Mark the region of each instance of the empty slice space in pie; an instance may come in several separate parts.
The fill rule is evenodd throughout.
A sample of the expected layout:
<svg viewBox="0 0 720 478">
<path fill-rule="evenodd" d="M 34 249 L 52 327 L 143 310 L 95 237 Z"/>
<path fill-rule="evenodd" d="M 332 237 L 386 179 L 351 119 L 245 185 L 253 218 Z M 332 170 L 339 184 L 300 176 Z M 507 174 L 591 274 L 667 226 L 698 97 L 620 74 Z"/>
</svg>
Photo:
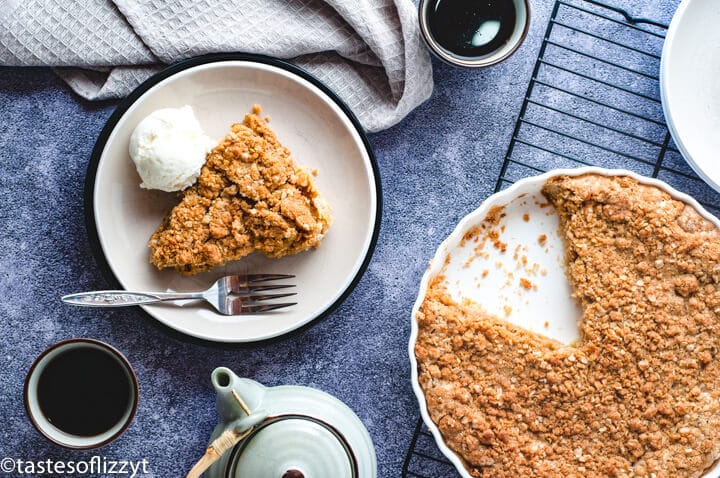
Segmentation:
<svg viewBox="0 0 720 478">
<path fill-rule="evenodd" d="M 255 251 L 276 258 L 318 247 L 331 222 L 329 206 L 320 195 L 310 174 L 296 165 L 289 150 L 280 143 L 275 134 L 259 115 L 260 108 L 255 106 L 253 114 L 246 114 L 243 122 L 232 125 L 230 133 L 209 154 L 196 183 L 184 191 L 180 202 L 166 217 L 148 243 L 151 250 L 150 262 L 160 269 L 171 267 L 183 274 L 199 273 L 241 258 Z"/>
<path fill-rule="evenodd" d="M 486 214 L 464 227 L 464 233 L 457 244 L 449 246 L 449 253 L 442 267 L 443 284 L 447 293 L 458 303 L 473 302 L 485 312 L 565 344 L 571 344 L 579 339 L 578 323 L 582 317 L 582 309 L 572 297 L 572 289 L 565 274 L 563 241 L 558 233 L 559 219 L 555 210 L 541 192 L 536 182 L 523 187 L 509 201 L 493 200 Z M 552 316 L 537 313 L 538 310 L 552 310 Z"/>
<path fill-rule="evenodd" d="M 500 314 L 487 312 L 480 300 L 458 300 L 443 273 L 433 278 L 417 315 L 418 335 L 415 345 L 419 382 L 424 392 L 429 413 L 447 444 L 462 460 L 470 475 L 478 477 L 700 477 L 720 458 L 720 369 L 714 357 L 720 349 L 720 290 L 720 235 L 716 226 L 690 206 L 655 186 L 642 184 L 627 176 L 585 175 L 550 177 L 541 192 L 557 213 L 567 279 L 582 313 L 577 341 L 569 343 L 519 325 Z M 533 312 L 543 321 L 552 321 L 557 312 L 551 307 L 536 307 Z"/>
</svg>

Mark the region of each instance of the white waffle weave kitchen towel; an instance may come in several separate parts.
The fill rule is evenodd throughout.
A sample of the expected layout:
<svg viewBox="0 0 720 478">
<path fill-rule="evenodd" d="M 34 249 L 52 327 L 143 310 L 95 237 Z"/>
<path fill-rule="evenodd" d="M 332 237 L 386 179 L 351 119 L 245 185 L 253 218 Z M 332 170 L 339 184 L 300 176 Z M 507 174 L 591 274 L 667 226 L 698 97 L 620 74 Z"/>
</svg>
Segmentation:
<svg viewBox="0 0 720 478">
<path fill-rule="evenodd" d="M 122 97 L 163 66 L 184 58 L 214 52 L 250 52 L 290 59 L 322 80 L 351 107 L 367 130 L 377 131 L 395 124 L 428 97 L 432 90 L 431 62 L 419 36 L 416 8 L 410 0 L 74 0 L 57 1 L 36 0 L 0 0 L 0 64 L 11 66 L 54 66 L 57 72 L 79 95 L 92 100 Z"/>
</svg>

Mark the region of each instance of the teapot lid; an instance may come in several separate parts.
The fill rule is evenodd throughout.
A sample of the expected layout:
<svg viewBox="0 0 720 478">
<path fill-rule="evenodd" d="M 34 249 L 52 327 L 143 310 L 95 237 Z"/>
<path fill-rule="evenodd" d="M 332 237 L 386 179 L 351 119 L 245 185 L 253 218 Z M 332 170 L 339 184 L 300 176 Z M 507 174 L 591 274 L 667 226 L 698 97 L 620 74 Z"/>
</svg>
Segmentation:
<svg viewBox="0 0 720 478">
<path fill-rule="evenodd" d="M 270 416 L 256 426 L 247 436 L 210 468 L 205 476 L 212 478 L 326 478 L 377 478 L 377 463 L 373 444 L 370 435 L 360 419 L 348 406 L 333 396 L 314 388 L 290 385 L 267 387 L 248 379 L 236 378 L 226 386 L 233 388 L 239 395 L 253 387 L 256 393 L 253 397 L 246 393 L 245 401 L 251 400 L 253 410 L 261 409 Z M 213 435 L 213 440 L 229 425 L 225 422 L 218 425 Z"/>
<path fill-rule="evenodd" d="M 255 428 L 251 434 L 232 451 L 226 471 L 226 478 L 307 478 L 340 477 L 356 478 L 358 474 L 358 464 L 346 439 L 331 425 L 319 419 L 305 415 L 295 414 L 288 414 L 269 418 Z"/>
</svg>

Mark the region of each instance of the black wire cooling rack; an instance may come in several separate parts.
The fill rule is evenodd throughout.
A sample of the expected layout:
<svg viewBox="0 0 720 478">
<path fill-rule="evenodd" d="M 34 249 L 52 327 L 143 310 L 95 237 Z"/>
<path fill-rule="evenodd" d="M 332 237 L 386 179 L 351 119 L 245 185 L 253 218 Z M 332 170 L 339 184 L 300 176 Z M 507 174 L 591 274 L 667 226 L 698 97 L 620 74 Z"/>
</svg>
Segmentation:
<svg viewBox="0 0 720 478">
<path fill-rule="evenodd" d="M 712 213 L 720 213 L 720 197 L 691 170 L 674 144 L 665 122 L 660 99 L 659 70 L 663 42 L 668 26 L 650 19 L 635 17 L 623 9 L 594 0 L 556 0 L 496 185 L 495 191 L 503 189 L 517 180 L 553 169 L 586 166 L 629 169 L 646 176 L 656 177 L 693 196 Z M 459 476 L 453 465 L 439 451 L 430 432 L 419 418 L 402 469 L 403 478 L 451 478 Z"/>
</svg>

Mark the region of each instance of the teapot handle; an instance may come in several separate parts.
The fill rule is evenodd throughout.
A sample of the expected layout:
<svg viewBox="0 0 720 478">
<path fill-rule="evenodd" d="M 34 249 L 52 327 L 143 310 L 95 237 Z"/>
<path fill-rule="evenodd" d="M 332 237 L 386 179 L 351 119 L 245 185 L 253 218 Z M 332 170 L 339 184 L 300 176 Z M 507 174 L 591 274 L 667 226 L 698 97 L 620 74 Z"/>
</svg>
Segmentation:
<svg viewBox="0 0 720 478">
<path fill-rule="evenodd" d="M 232 422 L 223 433 L 214 440 L 207 449 L 205 454 L 193 467 L 188 474 L 186 478 L 199 478 L 213 463 L 219 459 L 245 437 L 250 434 L 255 426 L 265 420 L 270 414 L 265 410 L 259 410 L 254 412 L 250 415 Z"/>
<path fill-rule="evenodd" d="M 268 411 L 264 410 L 257 410 L 250 415 L 243 418 L 237 420 L 231 423 L 226 430 L 232 430 L 236 435 L 240 435 L 254 427 L 265 420 L 270 415 Z"/>
</svg>

